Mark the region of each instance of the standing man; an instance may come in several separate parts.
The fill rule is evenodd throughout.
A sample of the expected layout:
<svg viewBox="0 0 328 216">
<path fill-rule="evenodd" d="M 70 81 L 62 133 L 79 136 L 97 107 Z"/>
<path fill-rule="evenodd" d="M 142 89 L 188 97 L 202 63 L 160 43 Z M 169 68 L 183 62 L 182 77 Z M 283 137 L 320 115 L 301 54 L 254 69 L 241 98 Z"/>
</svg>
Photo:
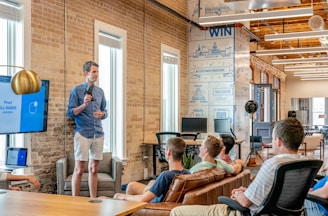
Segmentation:
<svg viewBox="0 0 328 216">
<path fill-rule="evenodd" d="M 103 159 L 103 154 L 104 132 L 102 126 L 101 120 L 107 118 L 106 102 L 103 90 L 99 87 L 94 85 L 98 78 L 98 64 L 92 61 L 88 61 L 83 66 L 83 72 L 85 76 L 85 82 L 76 86 L 71 90 L 67 112 L 69 117 L 74 118 L 76 125 L 74 140 L 74 147 L 75 165 L 72 180 L 72 196 L 79 196 L 82 175 L 84 170 L 85 162 L 89 160 L 88 168 L 89 172 L 88 182 L 89 184 L 90 197 L 94 199 L 97 195 L 98 175 L 97 177 L 99 161 Z"/>
</svg>

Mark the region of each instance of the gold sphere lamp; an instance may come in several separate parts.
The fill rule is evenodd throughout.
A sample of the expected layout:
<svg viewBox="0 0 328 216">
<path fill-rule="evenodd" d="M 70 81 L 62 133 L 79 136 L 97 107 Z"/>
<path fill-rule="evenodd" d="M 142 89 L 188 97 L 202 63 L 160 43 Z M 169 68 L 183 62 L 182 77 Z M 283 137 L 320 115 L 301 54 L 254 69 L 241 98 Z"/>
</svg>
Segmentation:
<svg viewBox="0 0 328 216">
<path fill-rule="evenodd" d="M 26 70 L 24 67 L 8 65 L 0 65 L 0 66 L 21 68 L 22 70 L 19 71 L 14 74 L 11 79 L 11 87 L 14 93 L 18 95 L 24 94 L 28 94 L 32 93 L 39 92 L 41 87 L 41 80 L 36 72 L 30 70 Z"/>
</svg>

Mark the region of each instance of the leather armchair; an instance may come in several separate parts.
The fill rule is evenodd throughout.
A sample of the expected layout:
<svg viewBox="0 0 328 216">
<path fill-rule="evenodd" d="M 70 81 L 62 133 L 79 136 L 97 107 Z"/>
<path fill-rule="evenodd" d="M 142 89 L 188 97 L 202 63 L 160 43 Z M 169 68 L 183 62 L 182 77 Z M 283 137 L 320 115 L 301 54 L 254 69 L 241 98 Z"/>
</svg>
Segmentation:
<svg viewBox="0 0 328 216">
<path fill-rule="evenodd" d="M 119 158 L 114 156 L 109 152 L 105 152 L 107 153 L 103 153 L 103 160 L 101 160 L 99 164 L 98 175 L 98 189 L 97 196 L 104 196 L 113 197 L 114 193 L 121 192 L 122 162 Z M 56 165 L 57 187 L 57 193 L 60 194 L 71 195 L 72 184 L 71 183 L 74 166 L 75 162 L 73 153 L 69 153 L 66 158 L 61 158 L 57 160 Z M 80 196 L 89 196 L 88 177 L 88 167 L 86 163 L 81 182 Z"/>
</svg>

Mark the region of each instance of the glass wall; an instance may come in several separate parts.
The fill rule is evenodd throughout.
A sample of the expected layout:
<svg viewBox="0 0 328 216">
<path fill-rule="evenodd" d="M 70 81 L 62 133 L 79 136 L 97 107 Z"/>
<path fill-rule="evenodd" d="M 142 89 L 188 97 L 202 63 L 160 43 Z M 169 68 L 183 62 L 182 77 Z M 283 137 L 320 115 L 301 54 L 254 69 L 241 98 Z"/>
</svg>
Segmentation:
<svg viewBox="0 0 328 216">
<path fill-rule="evenodd" d="M 296 112 L 296 118 L 300 120 L 304 125 L 313 126 L 319 126 L 326 125 L 328 124 L 327 120 L 328 110 L 328 98 L 322 97 L 316 97 L 314 98 L 292 98 L 291 101 L 291 105 L 290 110 Z"/>
</svg>

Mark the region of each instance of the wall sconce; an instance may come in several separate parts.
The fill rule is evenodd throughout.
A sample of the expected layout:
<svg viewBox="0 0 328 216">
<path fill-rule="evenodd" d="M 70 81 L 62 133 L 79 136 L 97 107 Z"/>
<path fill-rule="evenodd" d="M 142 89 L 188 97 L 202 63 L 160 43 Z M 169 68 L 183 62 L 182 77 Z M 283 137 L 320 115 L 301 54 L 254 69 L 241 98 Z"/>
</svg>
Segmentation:
<svg viewBox="0 0 328 216">
<path fill-rule="evenodd" d="M 9 65 L 0 65 L 0 67 L 14 67 L 23 69 L 19 71 L 14 74 L 11 79 L 11 87 L 14 93 L 18 95 L 23 94 L 27 94 L 34 93 L 40 91 L 41 85 L 41 80 L 36 72 L 30 70 L 26 70 L 24 67 Z"/>
</svg>

